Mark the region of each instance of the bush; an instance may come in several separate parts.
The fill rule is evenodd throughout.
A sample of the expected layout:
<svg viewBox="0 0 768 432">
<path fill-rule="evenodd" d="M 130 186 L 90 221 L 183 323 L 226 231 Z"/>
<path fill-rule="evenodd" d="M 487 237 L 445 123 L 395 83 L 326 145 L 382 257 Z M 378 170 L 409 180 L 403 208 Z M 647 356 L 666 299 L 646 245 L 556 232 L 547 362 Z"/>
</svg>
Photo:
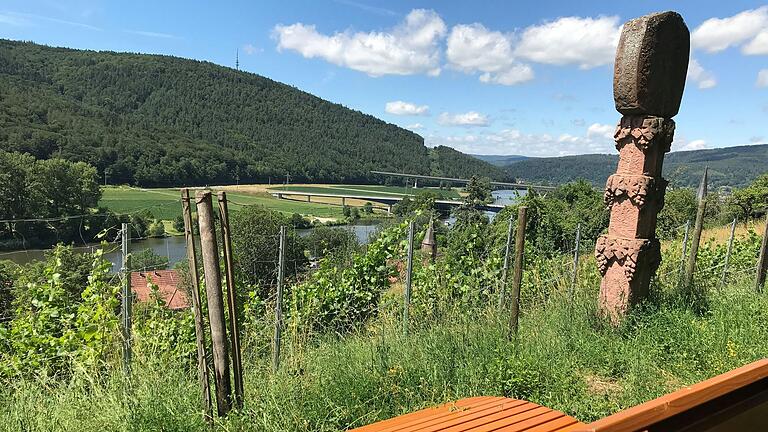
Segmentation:
<svg viewBox="0 0 768 432">
<path fill-rule="evenodd" d="M 357 237 L 354 232 L 343 228 L 333 228 L 321 225 L 313 228 L 309 235 L 305 238 L 306 245 L 312 256 L 317 257 L 322 257 L 331 254 L 342 252 L 352 253 L 357 249 L 358 245 Z"/>
<path fill-rule="evenodd" d="M 168 258 L 165 256 L 160 255 L 156 253 L 150 248 L 146 248 L 141 251 L 136 253 L 131 253 L 131 262 L 130 271 L 142 271 L 166 269 L 169 263 Z"/>
</svg>

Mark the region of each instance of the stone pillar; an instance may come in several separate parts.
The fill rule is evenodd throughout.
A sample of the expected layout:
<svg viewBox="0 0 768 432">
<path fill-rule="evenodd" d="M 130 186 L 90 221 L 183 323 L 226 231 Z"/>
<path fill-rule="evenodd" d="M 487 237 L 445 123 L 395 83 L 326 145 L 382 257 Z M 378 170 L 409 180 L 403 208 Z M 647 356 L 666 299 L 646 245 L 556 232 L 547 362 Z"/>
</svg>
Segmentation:
<svg viewBox="0 0 768 432">
<path fill-rule="evenodd" d="M 423 240 L 421 243 L 421 249 L 423 256 L 423 261 L 426 265 L 427 262 L 434 262 L 437 252 L 437 245 L 434 232 L 434 220 L 431 218 L 429 224 Z"/>
<path fill-rule="evenodd" d="M 604 198 L 611 213 L 608 234 L 598 238 L 595 251 L 598 266 L 602 276 L 599 303 L 601 310 L 616 323 L 632 305 L 647 295 L 650 281 L 661 261 L 660 245 L 655 235 L 657 213 L 662 209 L 667 181 L 661 178 L 664 154 L 670 150 L 675 127 L 672 117 L 678 113 L 684 87 L 689 57 L 690 35 L 682 17 L 673 11 L 647 15 L 631 20 L 624 25 L 617 51 L 614 75 L 614 98 L 617 111 L 623 115 L 614 136 L 620 159 L 616 172 L 607 179 Z"/>
</svg>

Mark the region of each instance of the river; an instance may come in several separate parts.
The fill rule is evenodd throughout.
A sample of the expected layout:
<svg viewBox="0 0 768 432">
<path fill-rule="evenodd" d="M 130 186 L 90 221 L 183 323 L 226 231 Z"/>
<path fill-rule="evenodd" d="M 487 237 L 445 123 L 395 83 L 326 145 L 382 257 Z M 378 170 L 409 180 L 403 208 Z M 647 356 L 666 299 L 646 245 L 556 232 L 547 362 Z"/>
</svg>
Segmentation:
<svg viewBox="0 0 768 432">
<path fill-rule="evenodd" d="M 153 238 L 130 242 L 130 252 L 139 252 L 147 248 L 152 249 L 157 254 L 168 258 L 171 266 L 180 261 L 186 259 L 186 245 L 184 236 L 172 236 L 163 238 Z M 44 259 L 45 249 L 24 250 L 9 252 L 0 252 L 0 260 L 9 260 L 21 265 Z M 361 221 L 352 224 L 344 225 L 339 227 L 354 232 L 360 244 L 366 244 L 371 236 L 377 229 L 379 221 Z M 497 190 L 492 192 L 494 203 L 507 205 L 512 204 L 527 191 Z M 113 270 L 117 271 L 120 267 L 121 253 L 118 245 L 110 245 L 107 249 L 105 256 L 113 265 Z M 99 243 L 87 246 L 79 246 L 74 249 L 83 252 L 90 252 L 100 247 Z M 300 235 L 306 235 L 311 232 L 311 228 L 303 230 L 298 230 Z M 489 218 L 493 219 L 496 213 L 488 212 Z M 448 223 L 452 223 L 452 218 L 448 218 Z"/>
</svg>

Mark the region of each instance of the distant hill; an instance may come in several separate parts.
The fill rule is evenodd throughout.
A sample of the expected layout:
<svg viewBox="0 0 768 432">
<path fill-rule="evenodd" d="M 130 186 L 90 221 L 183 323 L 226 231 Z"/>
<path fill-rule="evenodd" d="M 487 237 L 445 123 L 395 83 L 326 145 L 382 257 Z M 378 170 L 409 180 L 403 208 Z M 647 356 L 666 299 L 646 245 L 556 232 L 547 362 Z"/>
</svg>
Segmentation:
<svg viewBox="0 0 768 432">
<path fill-rule="evenodd" d="M 30 43 L 0 40 L 0 150 L 28 152 L 41 159 L 55 156 L 91 163 L 113 183 L 128 183 L 146 186 L 164 186 L 263 182 L 290 174 L 293 181 L 338 182 L 372 182 L 371 170 L 378 170 L 466 177 L 473 174 L 489 175 L 497 179 L 507 178 L 504 171 L 455 151 L 428 149 L 420 135 L 261 76 L 209 63 L 166 56 L 88 51 L 48 47 Z"/>
<path fill-rule="evenodd" d="M 503 167 L 517 161 L 529 159 L 529 157 L 520 155 L 471 155 L 476 158 L 487 162 L 492 164 L 496 166 Z"/>
<path fill-rule="evenodd" d="M 709 167 L 710 186 L 715 187 L 723 186 L 742 187 L 750 183 L 761 174 L 768 172 L 768 144 L 762 144 L 712 149 L 675 152 L 667 154 L 664 161 L 663 174 L 674 186 L 682 186 L 697 187 L 705 166 Z M 581 178 L 587 180 L 602 188 L 608 176 L 614 173 L 618 160 L 618 155 L 590 154 L 586 155 L 545 158 L 530 158 L 510 163 L 504 167 L 511 176 L 528 182 L 558 184 Z"/>
</svg>

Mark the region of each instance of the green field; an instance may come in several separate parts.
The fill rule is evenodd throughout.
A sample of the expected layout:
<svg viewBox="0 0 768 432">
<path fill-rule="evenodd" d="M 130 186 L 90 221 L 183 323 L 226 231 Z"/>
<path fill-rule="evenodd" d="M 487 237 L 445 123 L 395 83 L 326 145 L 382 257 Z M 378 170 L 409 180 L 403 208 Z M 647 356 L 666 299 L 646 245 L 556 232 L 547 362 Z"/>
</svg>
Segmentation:
<svg viewBox="0 0 768 432">
<path fill-rule="evenodd" d="M 146 209 L 152 212 L 153 217 L 164 220 L 172 220 L 181 214 L 180 194 L 179 189 L 170 188 L 156 189 L 144 189 L 128 187 L 105 187 L 103 191 L 103 195 L 99 205 L 120 214 L 138 212 Z M 334 205 L 287 200 L 279 200 L 266 194 L 251 194 L 227 192 L 230 210 L 236 211 L 244 205 L 262 205 L 276 211 L 288 214 L 296 213 L 324 218 L 342 218 L 342 207 Z"/>
<path fill-rule="evenodd" d="M 428 190 L 436 193 L 444 199 L 461 199 L 460 194 L 455 190 L 442 190 L 434 188 L 426 188 L 416 189 L 403 187 L 393 186 L 359 185 L 340 185 L 318 186 L 294 186 L 290 185 L 276 187 L 269 189 L 274 191 L 281 190 L 312 193 L 328 193 L 351 196 L 360 195 L 407 196 L 414 196 L 423 191 Z"/>
</svg>

